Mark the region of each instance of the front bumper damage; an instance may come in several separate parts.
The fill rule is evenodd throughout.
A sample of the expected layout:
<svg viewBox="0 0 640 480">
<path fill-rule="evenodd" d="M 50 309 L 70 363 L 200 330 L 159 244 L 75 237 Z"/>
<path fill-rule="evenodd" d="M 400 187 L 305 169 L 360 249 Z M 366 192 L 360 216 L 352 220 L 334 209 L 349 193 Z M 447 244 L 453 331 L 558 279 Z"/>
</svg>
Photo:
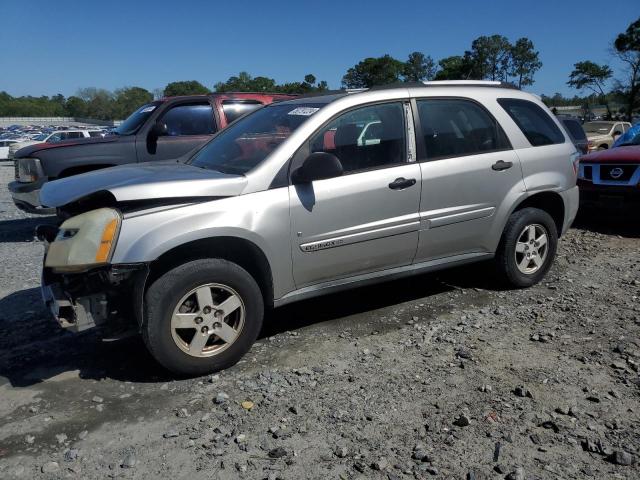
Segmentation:
<svg viewBox="0 0 640 480">
<path fill-rule="evenodd" d="M 77 333 L 97 327 L 108 329 L 121 329 L 133 326 L 140 326 L 142 322 L 142 309 L 144 286 L 148 273 L 148 264 L 127 264 L 103 267 L 80 273 L 56 273 L 47 268 L 43 269 L 41 292 L 45 305 L 61 327 Z"/>
</svg>

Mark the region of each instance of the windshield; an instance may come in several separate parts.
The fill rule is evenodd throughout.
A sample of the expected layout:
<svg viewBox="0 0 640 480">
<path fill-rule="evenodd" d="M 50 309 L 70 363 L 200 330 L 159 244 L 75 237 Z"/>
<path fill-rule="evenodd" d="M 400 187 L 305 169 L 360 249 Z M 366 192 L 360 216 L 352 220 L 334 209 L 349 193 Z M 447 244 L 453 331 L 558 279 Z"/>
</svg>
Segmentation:
<svg viewBox="0 0 640 480">
<path fill-rule="evenodd" d="M 36 136 L 32 139 L 35 141 L 44 141 L 48 138 L 49 134 L 41 134 Z"/>
<path fill-rule="evenodd" d="M 239 120 L 224 130 L 201 149 L 189 162 L 194 166 L 234 174 L 244 174 L 258 165 L 263 161 L 303 123 L 312 115 L 325 105 L 320 103 L 297 104 L 274 104 L 260 109 Z"/>
<path fill-rule="evenodd" d="M 121 135 L 133 135 L 142 125 L 160 103 L 161 102 L 154 102 L 149 104 L 144 105 L 133 113 L 116 128 L 114 129 L 114 133 Z"/>
<path fill-rule="evenodd" d="M 608 134 L 611 129 L 613 125 L 609 123 L 603 122 L 588 122 L 583 125 L 585 132 L 590 133 Z"/>
</svg>

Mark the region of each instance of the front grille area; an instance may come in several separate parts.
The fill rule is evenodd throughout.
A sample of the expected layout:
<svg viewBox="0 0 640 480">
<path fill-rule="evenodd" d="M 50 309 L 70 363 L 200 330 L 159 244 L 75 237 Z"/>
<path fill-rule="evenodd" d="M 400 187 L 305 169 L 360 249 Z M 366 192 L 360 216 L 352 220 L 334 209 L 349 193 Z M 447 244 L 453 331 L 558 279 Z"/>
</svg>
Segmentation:
<svg viewBox="0 0 640 480">
<path fill-rule="evenodd" d="M 600 176 L 601 180 L 607 181 L 611 181 L 628 182 L 631 178 L 635 172 L 638 166 L 636 165 L 600 165 Z"/>
</svg>

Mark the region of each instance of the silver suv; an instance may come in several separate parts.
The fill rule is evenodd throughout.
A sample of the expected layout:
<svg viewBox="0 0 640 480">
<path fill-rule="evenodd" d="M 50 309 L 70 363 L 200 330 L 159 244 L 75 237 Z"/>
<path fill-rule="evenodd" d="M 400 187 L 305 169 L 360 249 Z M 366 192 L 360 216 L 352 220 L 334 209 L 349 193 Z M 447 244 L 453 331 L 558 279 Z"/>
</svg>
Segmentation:
<svg viewBox="0 0 640 480">
<path fill-rule="evenodd" d="M 43 272 L 43 298 L 61 325 L 76 331 L 128 321 L 139 331 L 153 356 L 165 367 L 179 374 L 195 375 L 230 367 L 246 353 L 261 330 L 265 308 L 358 286 L 492 258 L 508 284 L 525 288 L 541 280 L 553 262 L 559 236 L 570 227 L 579 205 L 576 178 L 578 154 L 566 132 L 537 97 L 490 82 L 432 82 L 299 98 L 269 105 L 239 119 L 202 147 L 177 161 L 136 164 L 112 168 L 47 183 L 40 200 L 67 218 L 59 228 L 41 228 L 37 234 L 48 243 Z"/>
</svg>

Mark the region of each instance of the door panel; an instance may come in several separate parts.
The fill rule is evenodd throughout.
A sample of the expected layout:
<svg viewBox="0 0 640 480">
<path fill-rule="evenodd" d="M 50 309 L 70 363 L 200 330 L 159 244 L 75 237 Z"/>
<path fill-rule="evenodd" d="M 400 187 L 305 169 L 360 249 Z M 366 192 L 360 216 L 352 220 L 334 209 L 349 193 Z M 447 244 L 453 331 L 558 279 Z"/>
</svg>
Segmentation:
<svg viewBox="0 0 640 480">
<path fill-rule="evenodd" d="M 519 159 L 514 151 L 503 151 L 456 158 L 446 159 L 421 163 L 422 177 L 422 197 L 420 207 L 421 228 L 416 262 L 471 252 L 485 252 L 490 250 L 489 234 L 498 219 L 496 213 L 514 188 L 520 191 L 525 191 Z M 512 167 L 504 170 L 495 170 L 491 168 L 500 161 L 512 163 Z"/>
<path fill-rule="evenodd" d="M 292 230 L 292 253 L 294 276 L 297 288 L 332 279 L 410 264 L 415 254 L 418 238 L 419 221 L 418 212 L 420 197 L 420 167 L 416 162 L 377 170 L 361 172 L 302 185 L 290 186 L 290 210 Z M 403 189 L 392 189 L 388 185 L 401 177 L 418 180 L 415 184 Z"/>
</svg>

